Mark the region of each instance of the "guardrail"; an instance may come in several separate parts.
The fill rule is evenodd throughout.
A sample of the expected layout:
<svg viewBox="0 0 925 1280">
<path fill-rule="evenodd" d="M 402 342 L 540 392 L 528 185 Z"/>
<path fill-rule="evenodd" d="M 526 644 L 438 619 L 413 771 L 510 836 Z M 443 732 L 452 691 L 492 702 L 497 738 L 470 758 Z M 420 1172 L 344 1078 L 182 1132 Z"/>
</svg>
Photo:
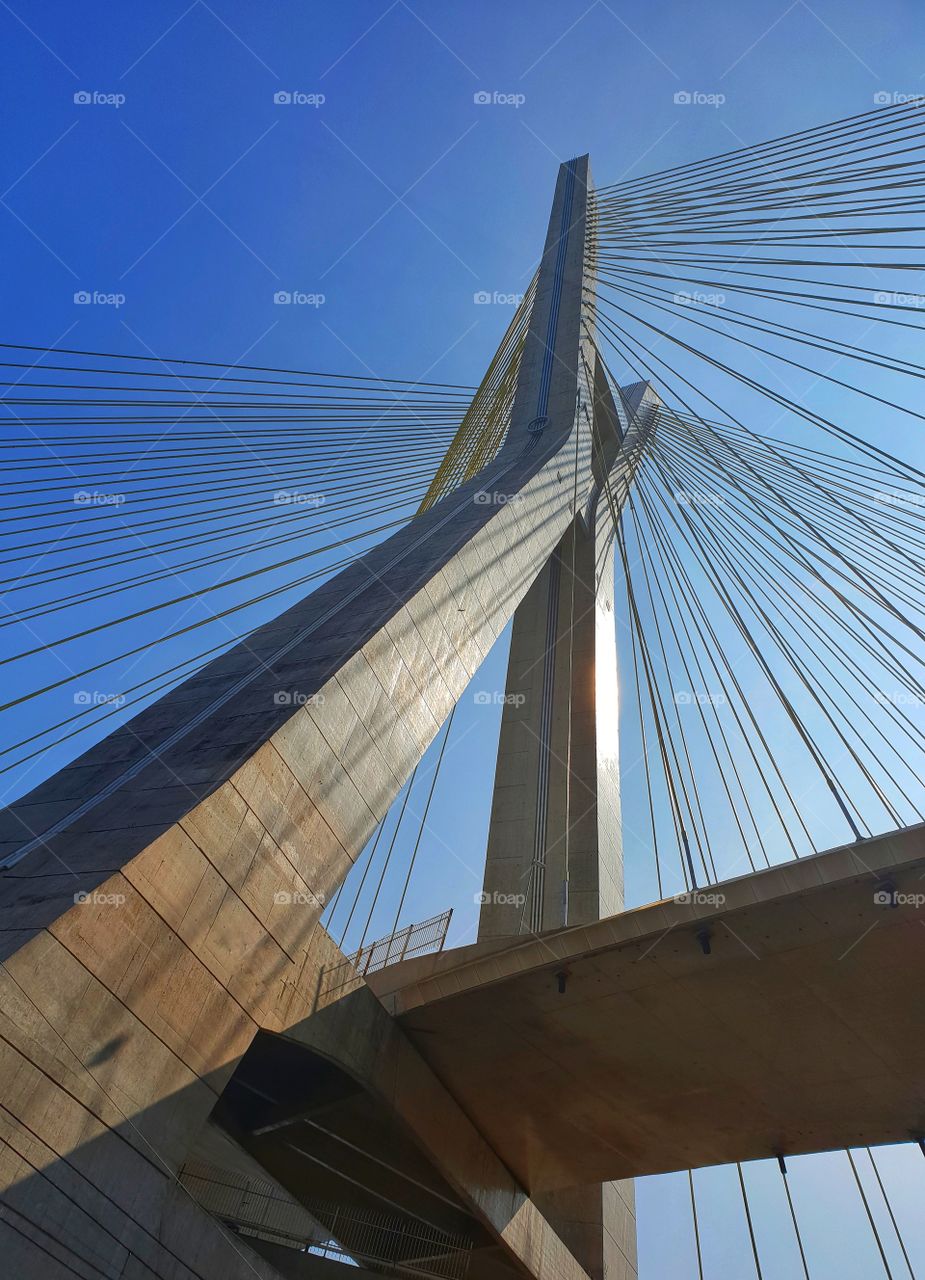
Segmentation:
<svg viewBox="0 0 925 1280">
<path fill-rule="evenodd" d="M 328 994 L 346 985 L 355 978 L 362 977 L 414 956 L 443 950 L 453 912 L 451 908 L 442 914 L 406 927 L 363 946 L 325 973 L 322 985 L 324 992 Z"/>
<path fill-rule="evenodd" d="M 445 1232 L 415 1219 L 327 1202 L 302 1203 L 287 1195 L 277 1186 L 198 1162 L 188 1162 L 179 1173 L 180 1181 L 200 1206 L 238 1233 L 335 1260 L 364 1263 L 389 1270 L 395 1274 L 447 1280 L 465 1280 L 471 1256 L 472 1241 L 463 1235 Z"/>
</svg>

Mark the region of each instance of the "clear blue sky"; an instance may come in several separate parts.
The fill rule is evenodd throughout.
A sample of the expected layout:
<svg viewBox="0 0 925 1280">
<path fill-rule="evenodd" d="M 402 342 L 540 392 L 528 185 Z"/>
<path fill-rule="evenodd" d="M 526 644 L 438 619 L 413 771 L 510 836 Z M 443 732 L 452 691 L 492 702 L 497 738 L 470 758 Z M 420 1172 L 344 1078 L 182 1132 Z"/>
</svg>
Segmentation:
<svg viewBox="0 0 925 1280">
<path fill-rule="evenodd" d="M 158 0 L 147 4 L 16 1 L 0 4 L 3 70 L 0 91 L 7 126 L 0 187 L 4 340 L 462 382 L 476 382 L 511 315 L 507 303 L 475 304 L 474 293 L 520 294 L 534 269 L 558 161 L 590 150 L 596 179 L 610 183 L 872 108 L 876 96 L 922 92 L 922 6 L 903 0 L 795 0 L 716 0 L 708 5 L 646 0 L 467 0 L 341 0 L 329 3 Z M 406 915 L 413 920 L 454 905 L 454 942 L 471 939 L 481 870 L 498 708 L 477 706 L 462 702 L 451 745 L 454 777 L 466 783 L 438 789 Z M 810 1241 L 813 1280 L 868 1280 L 882 1271 L 841 1155 L 794 1163 L 795 1192 Z M 641 1275 L 646 1280 L 684 1280 L 695 1275 L 683 1182 L 673 1177 L 639 1184 Z M 753 1274 L 730 1170 L 702 1174 L 706 1276 L 734 1280 Z M 766 1280 L 788 1280 L 798 1274 L 773 1168 L 753 1165 L 747 1173 L 760 1207 L 759 1238 Z M 914 1259 L 925 1266 L 925 1232 L 919 1210 L 925 1161 L 905 1148 L 882 1158 Z M 501 644 L 474 687 L 500 689 L 505 665 Z M 320 307 L 274 305 L 279 289 L 325 295 Z M 123 305 L 75 306 L 78 290 L 125 296 Z M 674 95 L 685 90 L 724 97 L 721 106 L 676 105 Z M 386 901 L 372 935 L 391 924 Z M 276 102 L 280 93 L 315 101 Z"/>
</svg>

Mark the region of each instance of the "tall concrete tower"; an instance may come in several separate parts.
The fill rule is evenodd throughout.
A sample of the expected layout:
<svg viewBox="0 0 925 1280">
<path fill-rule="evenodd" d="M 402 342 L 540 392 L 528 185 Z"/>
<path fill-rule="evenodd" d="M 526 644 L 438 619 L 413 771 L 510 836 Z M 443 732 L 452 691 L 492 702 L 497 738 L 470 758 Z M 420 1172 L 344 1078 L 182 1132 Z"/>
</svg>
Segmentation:
<svg viewBox="0 0 925 1280">
<path fill-rule="evenodd" d="M 446 1242 L 463 1235 L 480 1254 L 480 1275 L 531 1275 L 543 1280 L 633 1276 L 632 1196 L 617 1185 L 532 1198 L 367 984 L 331 993 L 323 976 L 344 960 L 318 922 L 321 906 L 341 883 L 512 615 L 514 639 L 489 846 L 486 887 L 524 893 L 524 911 L 486 904 L 481 933 L 494 938 L 595 919 L 621 905 L 610 513 L 623 501 L 653 398 L 644 390 L 613 400 L 595 349 L 587 157 L 562 165 L 500 448 L 471 476 L 316 591 L 192 676 L 0 814 L 0 1100 L 3 1110 L 0 1246 L 11 1273 L 27 1280 L 89 1273 L 276 1277 L 278 1260 L 262 1261 L 181 1181 L 204 1152 L 236 1178 L 271 1169 L 276 1192 L 318 1216 L 335 1190 L 371 1225 L 385 1198 L 396 1222 L 374 1230 L 380 1251 L 400 1235 L 407 1250 L 419 1248 L 421 1222 Z"/>
<path fill-rule="evenodd" d="M 623 883 L 618 754 L 618 696 L 614 616 L 614 519 L 625 499 L 658 399 L 648 384 L 637 384 L 614 396 L 595 346 L 593 186 L 587 156 L 561 166 L 517 389 L 514 419 L 527 417 L 537 398 L 530 429 L 541 434 L 553 411 L 562 422 L 573 416 L 573 440 L 559 455 L 557 478 L 571 493 L 573 518 L 514 613 L 479 923 L 479 940 L 499 939 L 596 921 L 623 909 Z M 537 1206 L 593 1280 L 629 1280 L 637 1274 L 633 1183 L 626 1181 L 537 1195 Z M 553 405 L 547 391 L 554 369 L 557 397 Z"/>
</svg>

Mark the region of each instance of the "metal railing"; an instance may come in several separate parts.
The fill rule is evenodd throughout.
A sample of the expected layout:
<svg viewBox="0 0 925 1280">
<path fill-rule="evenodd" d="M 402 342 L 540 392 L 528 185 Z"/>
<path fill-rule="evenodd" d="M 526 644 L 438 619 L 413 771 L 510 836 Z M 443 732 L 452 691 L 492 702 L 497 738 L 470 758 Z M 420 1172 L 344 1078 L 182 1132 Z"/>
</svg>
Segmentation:
<svg viewBox="0 0 925 1280">
<path fill-rule="evenodd" d="M 355 978 L 362 977 L 414 956 L 443 951 L 453 912 L 452 908 L 441 914 L 422 922 L 413 924 L 363 946 L 326 972 L 322 986 L 326 994 L 339 989 Z"/>
<path fill-rule="evenodd" d="M 180 1181 L 198 1203 L 211 1214 L 235 1226 L 245 1226 L 269 1241 L 304 1248 L 309 1245 L 324 1245 L 330 1238 L 330 1231 L 300 1203 L 285 1195 L 274 1185 L 202 1163 L 189 1161 L 180 1171 Z"/>
<path fill-rule="evenodd" d="M 446 1280 L 465 1280 L 472 1251 L 472 1241 L 464 1235 L 446 1232 L 412 1218 L 320 1201 L 304 1205 L 285 1194 L 277 1186 L 197 1162 L 188 1162 L 180 1172 L 180 1181 L 200 1206 L 240 1234 L 256 1237 L 303 1252 L 315 1253 L 335 1260 L 360 1262 L 389 1269 L 398 1274 Z"/>
</svg>

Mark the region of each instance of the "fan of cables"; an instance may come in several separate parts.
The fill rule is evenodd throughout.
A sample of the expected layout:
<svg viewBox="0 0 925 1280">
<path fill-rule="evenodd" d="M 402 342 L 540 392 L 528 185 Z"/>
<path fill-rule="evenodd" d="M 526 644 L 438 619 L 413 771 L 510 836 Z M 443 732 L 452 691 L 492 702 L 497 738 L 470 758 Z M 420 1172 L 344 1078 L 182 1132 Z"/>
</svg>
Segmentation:
<svg viewBox="0 0 925 1280">
<path fill-rule="evenodd" d="M 7 345 L 0 348 L 4 422 L 0 448 L 0 587 L 5 608 L 0 619 L 0 663 L 4 668 L 2 773 L 8 774 L 6 800 L 40 762 L 44 771 L 157 696 L 360 555 L 414 515 L 465 416 L 474 389 L 440 383 Z"/>
<path fill-rule="evenodd" d="M 656 891 L 673 892 L 923 819 L 924 592 L 921 572 L 925 498 L 920 400 L 922 309 L 925 101 L 919 99 L 597 191 L 588 265 L 589 311 L 612 384 L 648 379 L 663 401 L 617 535 L 627 589 L 624 667 L 637 693 Z"/>
</svg>

